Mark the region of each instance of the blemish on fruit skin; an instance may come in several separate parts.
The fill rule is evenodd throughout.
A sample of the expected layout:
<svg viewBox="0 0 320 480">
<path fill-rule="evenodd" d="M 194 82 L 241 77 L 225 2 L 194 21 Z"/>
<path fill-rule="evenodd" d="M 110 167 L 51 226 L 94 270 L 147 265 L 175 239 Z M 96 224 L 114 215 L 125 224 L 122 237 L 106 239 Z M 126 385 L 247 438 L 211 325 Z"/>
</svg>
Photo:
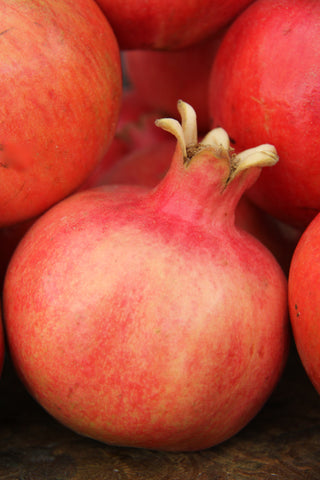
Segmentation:
<svg viewBox="0 0 320 480">
<path fill-rule="evenodd" d="M 263 99 L 260 99 L 253 96 L 250 96 L 251 99 L 256 102 L 261 106 L 264 117 L 264 127 L 267 134 L 269 135 L 270 131 L 270 125 L 269 127 L 270 120 L 270 116 L 268 110 L 267 112 L 267 107 Z"/>
<path fill-rule="evenodd" d="M 3 144 L 0 144 L 0 167 L 4 168 L 8 168 L 8 163 L 5 158 L 5 152 L 4 154 L 5 148 Z"/>
<path fill-rule="evenodd" d="M 292 28 L 290 27 L 283 29 L 282 34 L 285 36 L 289 34 L 292 30 Z"/>
<path fill-rule="evenodd" d="M 0 36 L 3 35 L 11 30 L 13 28 L 8 28 L 0 32 Z"/>
<path fill-rule="evenodd" d="M 296 303 L 294 307 L 296 311 L 296 316 L 299 317 L 300 316 L 300 312 L 298 311 L 298 307 Z"/>
</svg>

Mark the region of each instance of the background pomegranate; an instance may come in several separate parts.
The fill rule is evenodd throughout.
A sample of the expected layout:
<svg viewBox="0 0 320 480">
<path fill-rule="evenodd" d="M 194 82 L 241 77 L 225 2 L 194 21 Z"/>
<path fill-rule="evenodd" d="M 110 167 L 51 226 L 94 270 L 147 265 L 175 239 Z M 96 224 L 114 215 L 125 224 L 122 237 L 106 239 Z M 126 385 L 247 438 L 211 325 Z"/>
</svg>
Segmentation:
<svg viewBox="0 0 320 480">
<path fill-rule="evenodd" d="M 319 292 L 320 270 L 320 215 L 317 215 L 304 231 L 299 241 L 292 258 L 289 275 L 288 291 L 290 317 L 295 341 L 300 357 L 308 375 L 320 395 L 320 297 Z"/>
<path fill-rule="evenodd" d="M 92 170 L 105 153 L 113 137 L 119 112 L 122 87 L 122 76 L 118 43 L 109 24 L 101 11 L 93 0 L 49 0 L 45 2 L 38 0 L 23 2 L 4 0 L 0 6 L 1 37 L 0 50 L 1 61 L 0 70 L 0 182 L 2 186 L 0 193 L 0 226 L 16 223 L 39 214 L 77 188 Z"/>
<path fill-rule="evenodd" d="M 165 119 L 158 124 L 173 133 L 179 141 L 168 173 L 159 185 L 151 190 L 136 186 L 112 186 L 84 191 L 72 196 L 56 205 L 35 222 L 18 246 L 8 268 L 3 294 L 5 323 L 12 358 L 22 380 L 34 397 L 56 418 L 79 433 L 113 444 L 171 450 L 193 450 L 207 448 L 230 437 L 246 424 L 263 405 L 280 377 L 286 359 L 288 342 L 287 289 L 285 276 L 270 252 L 251 236 L 234 227 L 234 209 L 244 190 L 256 179 L 263 165 L 273 165 L 277 158 L 273 146 L 264 145 L 236 156 L 230 155 L 228 138 L 222 129 L 209 133 L 203 145 L 198 144 L 194 112 L 186 103 L 179 103 L 183 127 L 175 120 Z"/>
<path fill-rule="evenodd" d="M 225 29 L 201 42 L 182 49 L 172 51 L 138 50 L 129 50 L 122 52 L 123 64 L 127 79 L 145 106 L 177 119 L 177 101 L 182 98 L 193 106 L 197 113 L 198 130 L 205 134 L 211 127 L 208 104 L 209 82 L 211 69 L 214 57 L 222 39 Z"/>
<path fill-rule="evenodd" d="M 268 212 L 288 223 L 304 228 L 320 209 L 320 164 L 318 160 L 318 154 L 320 146 L 320 2 L 307 0 L 257 0 L 242 13 L 231 26 L 225 36 L 215 59 L 210 82 L 210 111 L 213 118 L 213 126 L 221 126 L 227 130 L 233 140 L 237 151 L 268 141 L 275 145 L 281 160 L 272 170 L 265 168 L 260 177 L 248 193 L 251 199 Z"/>
<path fill-rule="evenodd" d="M 103 158 L 81 186 L 81 190 L 109 183 L 116 183 L 153 184 L 162 177 L 169 164 L 175 144 L 173 139 L 168 139 L 166 133 L 155 126 L 155 122 L 159 117 L 159 112 L 143 103 L 142 99 L 136 90 L 131 88 L 125 90 L 123 95 L 120 113 L 115 135 L 109 148 Z M 165 147 L 169 153 L 168 157 L 164 151 Z M 151 151 L 155 154 L 151 161 Z"/>
<path fill-rule="evenodd" d="M 118 159 L 118 161 L 105 171 L 98 177 L 93 178 L 92 176 L 88 179 L 91 183 L 90 187 L 100 186 L 110 184 L 144 185 L 151 187 L 155 186 L 164 176 L 170 165 L 173 153 L 175 149 L 175 145 L 173 141 L 167 140 L 165 141 L 159 141 L 137 148 Z M 88 187 L 88 181 L 84 186 Z"/>
<path fill-rule="evenodd" d="M 131 49 L 172 49 L 183 48 L 206 38 L 231 22 L 253 0 L 227 0 L 223 2 L 216 0 L 173 0 L 166 2 L 155 0 L 144 1 L 138 0 L 128 0 L 124 2 L 120 0 L 96 0 L 105 13 L 115 32 L 122 50 Z"/>
</svg>

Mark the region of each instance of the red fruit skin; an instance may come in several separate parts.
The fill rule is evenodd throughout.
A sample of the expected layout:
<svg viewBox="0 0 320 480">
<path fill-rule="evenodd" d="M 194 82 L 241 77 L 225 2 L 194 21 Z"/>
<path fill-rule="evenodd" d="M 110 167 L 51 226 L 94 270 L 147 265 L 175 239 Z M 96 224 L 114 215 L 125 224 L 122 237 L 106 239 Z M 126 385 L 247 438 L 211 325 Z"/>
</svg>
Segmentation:
<svg viewBox="0 0 320 480">
<path fill-rule="evenodd" d="M 155 122 L 161 114 L 146 106 L 134 88 L 124 91 L 116 132 L 109 149 L 94 170 L 86 179 L 78 190 L 83 190 L 101 185 L 120 182 L 121 183 L 148 184 L 155 180 L 160 180 L 170 163 L 175 146 L 174 138 L 168 138 L 167 133 L 155 126 Z M 169 152 L 168 158 L 164 155 L 165 151 Z M 156 158 L 152 157 L 153 152 Z M 138 160 L 141 156 L 145 157 Z"/>
<path fill-rule="evenodd" d="M 95 184 L 90 185 L 91 188 L 98 186 L 114 184 L 141 185 L 148 187 L 155 187 L 165 175 L 170 165 L 175 148 L 175 141 L 166 140 L 161 142 L 155 142 L 151 145 L 147 145 L 132 151 L 120 158 L 119 160 L 96 179 Z"/>
<path fill-rule="evenodd" d="M 281 161 L 271 169 L 264 169 L 259 179 L 248 192 L 248 196 L 262 208 L 283 221 L 303 229 L 317 213 L 320 206 L 320 165 L 318 159 L 320 144 L 320 7 L 319 1 L 301 0 L 258 0 L 251 5 L 236 19 L 227 32 L 215 58 L 210 81 L 209 107 L 213 120 L 213 126 L 219 125 L 226 129 L 233 140 L 235 149 L 240 150 L 265 142 L 272 143 L 277 149 Z"/>
<path fill-rule="evenodd" d="M 124 127 L 129 124 L 139 122 L 139 119 L 143 118 L 144 116 L 154 112 L 146 108 L 145 104 L 143 104 L 140 97 L 135 90 L 127 86 L 123 91 L 119 116 L 117 124 L 117 131 L 122 129 Z M 122 53 L 122 63 L 123 61 L 123 51 Z M 127 81 L 125 74 L 125 80 Z"/>
<path fill-rule="evenodd" d="M 196 109 L 198 127 L 199 131 L 205 133 L 209 131 L 212 123 L 209 116 L 208 101 L 210 73 L 214 57 L 222 39 L 225 29 L 217 34 L 201 42 L 176 51 L 128 50 L 123 52 L 123 63 L 127 78 L 130 83 L 140 97 L 142 103 L 148 107 L 165 114 L 173 118 L 177 118 L 177 100 L 182 99 L 192 105 Z"/>
<path fill-rule="evenodd" d="M 293 255 L 289 272 L 288 287 L 288 297 L 290 318 L 295 342 L 303 365 L 310 379 L 318 393 L 320 394 L 320 298 L 319 293 L 320 271 L 320 215 L 317 215 L 304 231 L 298 243 Z"/>
<path fill-rule="evenodd" d="M 4 313 L 11 354 L 18 372 L 27 387 L 41 404 L 60 421 L 77 432 L 110 444 L 169 450 L 196 450 L 209 447 L 230 437 L 255 415 L 269 396 L 280 376 L 287 356 L 288 338 L 286 278 L 272 255 L 251 236 L 233 227 L 233 209 L 240 192 L 257 175 L 256 170 L 234 182 L 236 194 L 226 193 L 228 207 L 222 205 L 220 175 L 227 179 L 226 166 L 218 164 L 219 181 L 211 178 L 206 188 L 201 188 L 208 180 L 208 157 L 204 154 L 197 167 L 191 164 L 188 173 L 177 163 L 182 154 L 177 148 L 173 165 L 159 187 L 151 191 L 136 187 L 108 187 L 81 192 L 54 206 L 35 223 L 19 245 L 9 265 L 4 288 Z M 207 230 L 208 220 L 217 206 L 211 233 Z M 219 186 L 204 212 L 203 204 Z"/>
<path fill-rule="evenodd" d="M 38 215 L 73 191 L 82 183 L 105 153 L 114 135 L 120 107 L 122 86 L 122 76 L 119 49 L 114 33 L 102 12 L 92 0 L 81 0 L 75 3 L 70 0 L 59 0 L 16 2 L 6 0 L 1 2 L 0 15 L 2 30 L 0 49 L 1 60 L 0 71 L 0 182 L 2 186 L 0 194 L 0 226 L 11 225 Z"/>
<path fill-rule="evenodd" d="M 215 0 L 173 0 L 169 3 L 156 0 L 127 0 L 123 2 L 119 0 L 96 0 L 105 13 L 113 28 L 118 39 L 121 50 L 134 49 L 173 49 L 182 48 L 202 40 L 229 24 L 253 0 L 227 0 L 223 2 Z"/>
</svg>

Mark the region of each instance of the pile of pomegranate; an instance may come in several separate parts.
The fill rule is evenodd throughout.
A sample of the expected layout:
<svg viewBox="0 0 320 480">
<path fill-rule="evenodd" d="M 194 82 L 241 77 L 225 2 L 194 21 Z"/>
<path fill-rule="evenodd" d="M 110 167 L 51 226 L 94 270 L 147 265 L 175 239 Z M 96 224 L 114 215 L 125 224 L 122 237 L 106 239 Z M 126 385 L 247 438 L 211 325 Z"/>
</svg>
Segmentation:
<svg viewBox="0 0 320 480">
<path fill-rule="evenodd" d="M 107 444 L 173 451 L 191 451 L 211 448 L 238 433 L 262 409 L 281 378 L 287 360 L 290 342 L 294 342 L 310 380 L 320 395 L 320 166 L 318 155 L 320 144 L 320 3 L 313 0 L 198 0 L 165 2 L 130 0 L 31 0 L 24 2 L 5 0 L 1 3 L 0 128 L 0 281 L 1 288 L 0 371 L 9 360 L 25 388 L 47 412 L 71 430 Z"/>
</svg>

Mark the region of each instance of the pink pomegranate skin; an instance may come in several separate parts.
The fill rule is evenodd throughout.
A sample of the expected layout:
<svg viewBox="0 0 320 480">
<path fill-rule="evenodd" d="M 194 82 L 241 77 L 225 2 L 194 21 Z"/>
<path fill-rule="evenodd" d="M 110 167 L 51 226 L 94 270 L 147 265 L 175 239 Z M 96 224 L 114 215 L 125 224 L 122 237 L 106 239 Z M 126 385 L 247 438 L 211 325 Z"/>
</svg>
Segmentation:
<svg viewBox="0 0 320 480">
<path fill-rule="evenodd" d="M 244 189 L 256 179 L 260 169 L 255 167 L 241 173 L 229 183 L 230 166 L 224 155 L 217 157 L 213 147 L 207 147 L 185 162 L 178 144 L 170 169 L 160 184 L 152 190 L 134 186 L 104 187 L 80 192 L 54 206 L 33 225 L 17 248 L 8 268 L 3 292 L 4 314 L 9 346 L 15 366 L 27 388 L 43 407 L 62 423 L 79 433 L 110 444 L 175 451 L 204 449 L 223 441 L 242 429 L 262 407 L 280 377 L 287 355 L 288 340 L 287 287 L 285 276 L 270 252 L 252 237 L 234 226 L 234 209 Z"/>
<path fill-rule="evenodd" d="M 165 175 L 170 166 L 175 147 L 174 139 L 167 136 L 155 135 L 154 129 L 159 130 L 153 125 L 154 115 L 149 112 L 139 116 L 138 120 L 129 119 L 123 122 L 118 130 L 105 158 L 83 184 L 81 190 L 106 185 L 140 185 L 151 188 L 156 186 Z M 244 195 L 240 199 L 236 208 L 235 221 L 237 226 L 253 235 L 271 251 L 287 275 L 294 249 L 301 234 L 301 231 L 279 221 L 261 209 Z M 16 227 L 0 231 L 0 244 L 2 239 L 7 243 L 15 233 Z M 8 265 L 8 255 L 6 255 L 5 264 Z M 0 274 L 1 272 L 1 256 L 0 258 Z M 14 249 L 9 246 L 10 252 Z"/>
<path fill-rule="evenodd" d="M 288 290 L 289 311 L 293 334 L 299 355 L 309 377 L 318 393 L 320 394 L 320 307 L 319 286 L 320 270 L 319 266 L 320 258 L 320 215 L 318 214 L 308 226 L 303 233 L 298 243 L 293 255 L 289 273 Z"/>
<path fill-rule="evenodd" d="M 226 0 L 222 2 L 215 0 L 173 0 L 166 2 L 155 0 L 128 0 L 124 2 L 120 0 L 96 0 L 104 12 L 116 34 L 121 50 L 134 49 L 172 49 L 183 48 L 206 38 L 231 22 L 253 0 Z"/>
<path fill-rule="evenodd" d="M 45 2 L 38 0 L 23 2 L 4 0 L 0 7 L 1 34 L 0 53 L 1 58 L 0 77 L 0 226 L 11 225 L 38 215 L 76 189 L 99 162 L 111 143 L 115 130 L 121 101 L 122 81 L 119 48 L 114 34 L 104 15 L 93 0 L 49 0 Z"/>
<path fill-rule="evenodd" d="M 233 23 L 225 36 L 215 60 L 211 75 L 209 105 L 214 127 L 218 125 L 226 129 L 235 142 L 234 147 L 240 150 L 268 141 L 276 147 L 281 161 L 272 169 L 264 169 L 260 177 L 248 193 L 251 199 L 262 208 L 278 218 L 299 228 L 304 228 L 320 210 L 320 170 L 318 156 L 320 145 L 320 2 L 305 0 L 258 0 L 251 5 Z"/>
</svg>

